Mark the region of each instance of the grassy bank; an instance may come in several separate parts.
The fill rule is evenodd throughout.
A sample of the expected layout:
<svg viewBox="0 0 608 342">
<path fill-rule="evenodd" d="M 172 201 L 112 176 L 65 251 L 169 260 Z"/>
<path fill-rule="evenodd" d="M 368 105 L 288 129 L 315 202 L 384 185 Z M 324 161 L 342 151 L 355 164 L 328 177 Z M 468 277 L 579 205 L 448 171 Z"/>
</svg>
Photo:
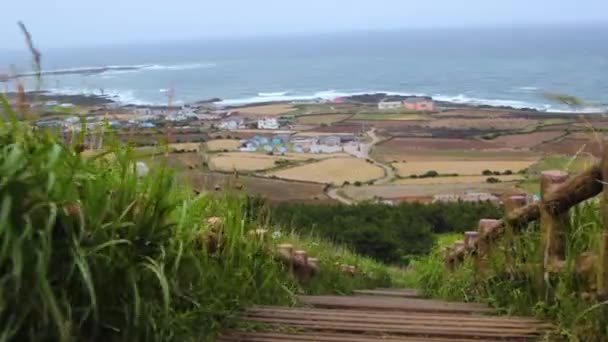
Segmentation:
<svg viewBox="0 0 608 342">
<path fill-rule="evenodd" d="M 599 256 L 602 231 L 602 222 L 598 199 L 593 199 L 571 209 L 566 236 L 566 248 L 567 266 L 565 271 L 544 282 L 549 290 L 545 292 L 539 284 L 539 273 L 530 270 L 530 265 L 540 263 L 542 254 L 540 248 L 539 227 L 537 223 L 531 224 L 521 235 L 516 237 L 511 247 L 503 245 L 494 247 L 486 268 L 482 273 L 477 269 L 472 260 L 467 260 L 454 271 L 448 271 L 444 266 L 441 246 L 449 244 L 462 237 L 455 235 L 445 236 L 435 248 L 430 256 L 417 260 L 412 267 L 417 285 L 425 295 L 432 297 L 488 303 L 505 313 L 523 315 L 532 315 L 553 321 L 564 339 L 571 341 L 604 341 L 608 339 L 608 312 L 605 307 L 608 303 L 594 297 L 589 289 L 596 280 L 593 274 L 581 275 L 574 270 L 581 265 L 581 254 L 587 251 Z"/>
<path fill-rule="evenodd" d="M 0 310 L 0 340 L 39 341 L 178 341 L 211 340 L 222 327 L 234 323 L 234 313 L 243 306 L 254 304 L 294 304 L 296 293 L 347 293 L 356 287 L 389 286 L 394 272 L 381 265 L 320 241 L 279 234 L 270 243 L 251 238 L 250 231 L 260 228 L 260 223 L 249 219 L 244 199 L 234 193 L 205 193 L 198 195 L 177 183 L 174 171 L 158 162 L 147 171 L 136 163 L 132 149 L 107 139 L 107 150 L 94 156 L 82 156 L 82 145 L 67 146 L 50 134 L 40 131 L 34 132 L 31 127 L 14 119 L 16 116 L 4 101 L 3 112 L 10 120 L 0 122 Z M 273 250 L 272 244 L 286 241 L 308 247 L 321 258 L 323 274 L 305 284 L 298 284 L 269 251 Z M 339 261 L 357 266 L 360 271 L 355 277 L 345 277 L 334 263 Z"/>
</svg>

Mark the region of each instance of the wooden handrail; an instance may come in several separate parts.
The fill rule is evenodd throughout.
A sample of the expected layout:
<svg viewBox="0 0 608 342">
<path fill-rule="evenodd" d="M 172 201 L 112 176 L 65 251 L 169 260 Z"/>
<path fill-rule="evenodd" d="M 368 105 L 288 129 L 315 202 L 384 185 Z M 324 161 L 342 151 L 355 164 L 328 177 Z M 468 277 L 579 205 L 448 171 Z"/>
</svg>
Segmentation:
<svg viewBox="0 0 608 342">
<path fill-rule="evenodd" d="M 481 269 L 485 268 L 485 256 L 491 253 L 491 244 L 506 236 L 504 242 L 508 245 L 513 235 L 522 231 L 529 223 L 541 220 L 541 237 L 542 263 L 531 268 L 540 270 L 540 282 L 541 286 L 547 273 L 561 272 L 565 263 L 564 259 L 563 236 L 564 216 L 572 207 L 603 192 L 603 207 L 604 231 L 602 237 L 602 251 L 600 256 L 587 252 L 582 254 L 577 258 L 576 267 L 578 273 L 591 274 L 594 269 L 598 269 L 596 281 L 598 294 L 608 296 L 608 185 L 605 185 L 604 180 L 608 181 L 608 148 L 605 148 L 602 160 L 576 176 L 570 177 L 565 173 L 560 171 L 544 171 L 541 178 L 541 200 L 525 205 L 526 198 L 522 196 L 513 196 L 505 201 L 505 216 L 499 220 L 482 219 L 479 223 L 477 234 L 470 232 L 465 232 L 465 240 L 456 241 L 454 245 L 445 249 L 445 255 L 446 267 L 452 269 L 461 262 L 469 255 L 475 258 L 475 266 Z M 589 264 L 601 263 L 597 268 Z"/>
<path fill-rule="evenodd" d="M 545 197 L 545 201 L 533 203 L 521 208 L 516 209 L 501 219 L 499 224 L 490 231 L 481 234 L 480 239 L 491 240 L 495 240 L 504 234 L 507 225 L 513 227 L 516 231 L 522 229 L 529 223 L 540 219 L 540 206 L 543 205 L 547 211 L 554 215 L 559 215 L 565 213 L 574 206 L 601 193 L 603 188 L 603 179 L 600 164 L 597 164 L 581 173 L 569 179 L 563 184 L 552 189 Z"/>
</svg>

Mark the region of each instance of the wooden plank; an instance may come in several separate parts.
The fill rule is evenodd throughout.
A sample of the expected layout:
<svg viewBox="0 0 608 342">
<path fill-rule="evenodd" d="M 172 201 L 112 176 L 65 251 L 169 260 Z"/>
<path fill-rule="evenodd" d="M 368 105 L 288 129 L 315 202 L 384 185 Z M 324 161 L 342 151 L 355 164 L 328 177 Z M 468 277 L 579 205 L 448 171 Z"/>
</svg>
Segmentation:
<svg viewBox="0 0 608 342">
<path fill-rule="evenodd" d="M 326 323 L 352 323 L 373 324 L 385 327 L 393 325 L 403 327 L 424 327 L 429 329 L 442 328 L 452 328 L 465 329 L 468 331 L 481 331 L 487 329 L 497 331 L 517 331 L 533 329 L 538 331 L 545 330 L 549 330 L 549 325 L 521 324 L 498 324 L 474 322 L 464 322 L 460 323 L 453 321 L 436 320 L 432 321 L 428 320 L 396 320 L 355 318 L 349 317 L 337 317 L 317 316 L 301 317 L 303 316 L 290 317 L 286 315 L 281 317 L 261 314 L 250 314 L 243 317 L 249 319 L 253 319 L 263 321 L 269 321 L 277 319 L 300 321 L 322 321 Z"/>
<path fill-rule="evenodd" d="M 377 296 L 390 297 L 413 298 L 420 298 L 416 290 L 408 289 L 378 289 L 374 290 L 355 290 L 353 294 L 360 295 Z"/>
<path fill-rule="evenodd" d="M 338 317 L 304 316 L 291 317 L 287 316 L 279 317 L 275 316 L 271 317 L 266 317 L 263 315 L 246 315 L 247 319 L 262 322 L 277 322 L 279 321 L 299 324 L 300 323 L 321 322 L 325 324 L 348 324 L 371 325 L 377 326 L 387 330 L 381 330 L 388 333 L 392 331 L 390 327 L 409 328 L 422 328 L 436 331 L 439 329 L 446 329 L 475 332 L 483 331 L 488 332 L 495 331 L 506 332 L 539 331 L 546 330 L 547 326 L 531 325 L 518 325 L 506 326 L 487 324 L 476 324 L 473 322 L 458 324 L 442 322 L 443 321 L 413 321 L 409 320 L 399 321 L 392 321 L 377 319 L 372 319 L 366 320 L 363 318 L 358 319 Z"/>
<path fill-rule="evenodd" d="M 434 323 L 439 322 L 443 324 L 455 324 L 460 325 L 467 324 L 484 325 L 503 326 L 507 327 L 514 326 L 544 326 L 548 327 L 551 325 L 540 320 L 525 318 L 501 317 L 477 315 L 445 314 L 440 314 L 431 315 L 423 313 L 405 313 L 387 314 L 386 311 L 376 312 L 364 312 L 345 310 L 336 310 L 306 309 L 297 308 L 293 309 L 275 308 L 269 307 L 267 308 L 253 308 L 246 311 L 246 316 L 271 317 L 307 317 L 312 316 L 332 319 L 336 317 L 343 319 L 356 320 L 360 319 L 370 321 L 378 320 L 399 322 L 414 321 L 429 321 Z"/>
<path fill-rule="evenodd" d="M 495 311 L 482 304 L 457 303 L 435 300 L 430 300 L 410 298 L 386 298 L 370 296 L 298 296 L 299 300 L 303 304 L 321 308 L 366 309 L 396 311 L 429 312 L 475 313 L 494 313 Z"/>
<path fill-rule="evenodd" d="M 244 332 L 230 332 L 217 340 L 223 342 L 231 341 L 254 342 L 294 341 L 304 342 L 306 341 L 329 342 L 375 342 L 379 341 L 394 342 L 469 342 L 473 341 L 478 342 L 485 342 L 493 340 L 485 340 L 466 338 L 463 339 L 428 337 L 421 336 L 417 337 L 382 335 L 358 334 L 332 333 L 310 332 Z"/>
<path fill-rule="evenodd" d="M 445 327 L 428 327 L 412 325 L 386 325 L 355 323 L 339 323 L 308 320 L 310 321 L 283 319 L 262 319 L 252 318 L 251 321 L 263 323 L 269 326 L 286 326 L 306 328 L 312 330 L 319 330 L 340 332 L 381 333 L 396 335 L 450 337 L 472 337 L 495 338 L 518 338 L 525 339 L 538 336 L 544 331 L 535 328 L 521 329 L 499 329 L 479 328 L 471 329 L 467 328 Z"/>
</svg>

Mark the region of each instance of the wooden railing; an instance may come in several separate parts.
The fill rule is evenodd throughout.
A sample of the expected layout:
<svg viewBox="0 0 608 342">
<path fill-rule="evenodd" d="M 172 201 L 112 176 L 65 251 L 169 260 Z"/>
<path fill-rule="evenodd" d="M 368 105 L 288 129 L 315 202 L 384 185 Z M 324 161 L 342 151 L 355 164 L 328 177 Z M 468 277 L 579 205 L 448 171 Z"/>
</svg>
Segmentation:
<svg viewBox="0 0 608 342">
<path fill-rule="evenodd" d="M 270 237 L 267 229 L 257 229 L 249 231 L 250 236 L 263 245 L 268 253 L 275 256 L 281 262 L 285 265 L 287 269 L 299 282 L 304 283 L 308 281 L 315 276 L 321 271 L 321 264 L 319 258 L 310 257 L 307 251 L 300 249 L 295 249 L 293 245 L 284 243 L 277 246 L 270 242 Z M 196 239 L 202 247 L 210 254 L 215 254 L 221 252 L 225 238 L 223 230 L 223 219 L 219 217 L 208 217 L 206 222 L 209 229 L 196 236 Z M 336 263 L 335 266 L 339 266 L 342 274 L 349 276 L 355 276 L 357 271 L 355 266 L 344 264 Z"/>
<path fill-rule="evenodd" d="M 541 189 L 541 200 L 529 203 L 527 196 L 511 196 L 504 201 L 505 215 L 501 220 L 483 219 L 479 221 L 477 230 L 466 232 L 463 239 L 444 249 L 446 267 L 452 270 L 469 257 L 473 259 L 474 265 L 481 270 L 487 267 L 488 256 L 494 252 L 492 247 L 499 242 L 504 244 L 507 251 L 512 243 L 512 239 L 524 229 L 530 222 L 540 221 L 540 250 L 542 263 L 535 265 L 526 265 L 539 276 L 539 283 L 543 287 L 548 275 L 563 271 L 565 267 L 565 241 L 569 238 L 565 234 L 565 228 L 568 211 L 577 204 L 603 193 L 602 209 L 604 226 L 603 230 L 601 256 L 588 252 L 584 253 L 577 258 L 575 272 L 580 273 L 593 274 L 594 282 L 590 290 L 603 297 L 608 297 L 608 183 L 603 182 L 608 179 L 608 148 L 605 147 L 602 161 L 571 178 L 566 172 L 555 170 L 542 172 L 540 181 Z M 512 263 L 513 254 L 506 253 L 506 263 Z"/>
</svg>

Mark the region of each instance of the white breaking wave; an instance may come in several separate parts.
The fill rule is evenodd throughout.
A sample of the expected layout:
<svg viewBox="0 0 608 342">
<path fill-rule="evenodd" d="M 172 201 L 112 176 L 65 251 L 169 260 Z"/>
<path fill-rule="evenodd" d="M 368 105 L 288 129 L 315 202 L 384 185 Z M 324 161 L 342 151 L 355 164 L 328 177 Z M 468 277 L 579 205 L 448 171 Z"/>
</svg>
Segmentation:
<svg viewBox="0 0 608 342">
<path fill-rule="evenodd" d="M 103 96 L 111 100 L 122 104 L 145 105 L 153 105 L 154 103 L 148 101 L 144 101 L 136 97 L 133 91 L 129 90 L 104 89 Z M 43 89 L 53 94 L 62 95 L 87 95 L 102 96 L 100 89 L 76 88 L 64 87 L 66 88 L 49 88 Z"/>
<path fill-rule="evenodd" d="M 286 96 L 289 92 L 290 91 L 285 91 L 283 92 L 262 92 L 258 93 L 258 96 L 261 97 L 269 97 Z"/>
<path fill-rule="evenodd" d="M 260 93 L 256 96 L 241 98 L 227 99 L 216 103 L 223 106 L 234 106 L 270 102 L 281 102 L 313 100 L 319 99 L 326 100 L 333 100 L 340 97 L 346 97 L 360 95 L 382 93 L 389 95 L 412 96 L 430 96 L 437 101 L 475 106 L 484 105 L 499 107 L 503 106 L 515 108 L 530 108 L 545 112 L 566 113 L 578 112 L 583 113 L 601 113 L 608 109 L 604 106 L 591 106 L 575 109 L 555 104 L 539 103 L 531 103 L 523 101 L 499 99 L 488 99 L 471 97 L 461 94 L 453 96 L 441 94 L 428 95 L 420 93 L 387 91 L 383 90 L 373 91 L 343 92 L 334 90 L 327 90 L 306 94 L 291 94 L 290 92 Z M 162 104 L 166 102 L 164 98 L 151 101 L 139 99 L 132 90 L 104 89 L 104 96 L 114 101 L 124 104 L 147 105 Z M 101 95 L 100 88 L 50 88 L 44 89 L 54 94 L 73 95 Z M 166 93 L 170 89 L 160 88 L 159 93 Z"/>
<path fill-rule="evenodd" d="M 147 70 L 167 70 L 171 71 L 190 70 L 197 69 L 212 68 L 217 66 L 213 63 L 188 63 L 184 64 L 165 65 L 159 64 L 148 65 L 140 69 Z"/>
<path fill-rule="evenodd" d="M 42 70 L 42 74 L 80 74 L 87 75 L 91 74 L 96 75 L 116 75 L 136 73 L 144 71 L 178 71 L 211 68 L 217 67 L 215 63 L 185 63 L 183 64 L 172 64 L 168 65 L 160 64 L 146 64 L 124 65 L 92 66 L 56 69 Z M 21 75 L 26 77 L 37 75 L 33 72 L 29 72 Z"/>
<path fill-rule="evenodd" d="M 531 91 L 539 90 L 539 88 L 538 87 L 530 86 L 523 86 L 525 87 L 521 87 L 517 88 L 520 90 Z"/>
<path fill-rule="evenodd" d="M 428 95 L 430 94 L 407 92 L 383 91 L 340 92 L 335 90 L 330 90 L 326 91 L 321 91 L 310 94 L 290 95 L 279 93 L 274 94 L 268 93 L 258 93 L 259 96 L 243 98 L 227 99 L 217 103 L 226 106 L 231 106 L 253 104 L 267 102 L 278 102 L 310 100 L 320 99 L 327 100 L 332 100 L 336 98 L 353 96 L 358 95 L 384 93 L 388 95 L 409 96 L 430 96 L 437 101 L 460 104 L 479 106 L 483 105 L 499 107 L 510 107 L 519 109 L 528 108 L 549 112 L 568 112 L 595 113 L 604 112 L 607 108 L 591 106 L 577 109 L 565 108 L 562 106 L 543 103 L 532 103 L 516 100 L 494 99 L 488 99 L 471 97 L 461 94 L 454 96 L 439 94 Z"/>
</svg>

